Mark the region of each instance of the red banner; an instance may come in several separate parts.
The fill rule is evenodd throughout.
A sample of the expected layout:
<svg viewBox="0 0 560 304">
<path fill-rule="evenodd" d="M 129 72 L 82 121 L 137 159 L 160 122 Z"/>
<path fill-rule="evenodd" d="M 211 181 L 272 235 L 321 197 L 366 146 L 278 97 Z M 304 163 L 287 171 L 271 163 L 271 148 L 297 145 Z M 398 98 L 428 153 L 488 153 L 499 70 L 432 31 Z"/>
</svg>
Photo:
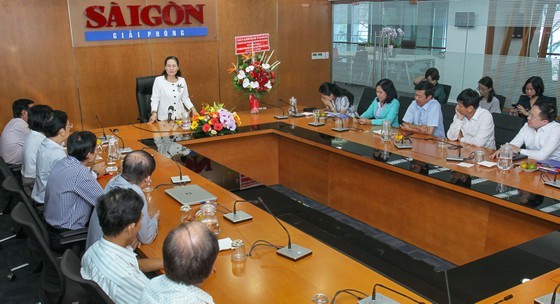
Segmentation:
<svg viewBox="0 0 560 304">
<path fill-rule="evenodd" d="M 269 38 L 269 34 L 268 33 L 264 34 L 260 34 L 241 36 L 235 36 L 235 55 L 246 54 L 258 52 L 269 51 L 270 49 Z"/>
</svg>

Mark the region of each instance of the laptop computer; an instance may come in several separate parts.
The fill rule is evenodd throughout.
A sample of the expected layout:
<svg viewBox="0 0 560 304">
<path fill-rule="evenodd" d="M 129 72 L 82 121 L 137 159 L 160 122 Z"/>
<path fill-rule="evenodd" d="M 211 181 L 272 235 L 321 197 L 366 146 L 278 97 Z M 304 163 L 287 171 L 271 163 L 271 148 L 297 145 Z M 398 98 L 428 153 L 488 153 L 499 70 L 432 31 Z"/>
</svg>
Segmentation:
<svg viewBox="0 0 560 304">
<path fill-rule="evenodd" d="M 183 205 L 193 205 L 201 203 L 208 201 L 214 201 L 218 198 L 198 185 L 188 185 L 186 186 L 176 187 L 164 190 L 165 192 L 176 200 Z"/>
</svg>

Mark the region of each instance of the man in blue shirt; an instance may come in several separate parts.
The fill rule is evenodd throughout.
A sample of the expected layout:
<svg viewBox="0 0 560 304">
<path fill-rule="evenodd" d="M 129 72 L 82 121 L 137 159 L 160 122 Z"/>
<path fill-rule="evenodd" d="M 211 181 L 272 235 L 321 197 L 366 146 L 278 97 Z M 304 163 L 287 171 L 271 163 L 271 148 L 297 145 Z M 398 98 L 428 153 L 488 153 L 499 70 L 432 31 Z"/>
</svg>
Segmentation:
<svg viewBox="0 0 560 304">
<path fill-rule="evenodd" d="M 141 150 L 137 150 L 126 155 L 122 163 L 122 173 L 111 179 L 107 184 L 104 192 L 107 193 L 115 188 L 132 189 L 142 198 L 143 202 L 141 227 L 138 233 L 138 241 L 144 244 L 148 244 L 152 243 L 158 232 L 158 227 L 159 209 L 152 214 L 149 213 L 148 206 L 145 196 L 142 190 L 148 185 L 151 180 L 151 176 L 156 167 L 155 159 L 148 153 Z M 102 231 L 96 211 L 94 211 L 90 220 L 86 245 L 86 249 L 102 238 Z M 134 242 L 133 247 L 139 245 Z"/>
<path fill-rule="evenodd" d="M 423 81 L 415 86 L 415 99 L 408 108 L 405 114 L 401 125 L 401 129 L 412 132 L 436 136 L 434 137 L 445 138 L 443 119 L 441 108 L 441 106 L 437 100 L 433 99 L 434 89 L 434 85 L 427 81 Z"/>
<path fill-rule="evenodd" d="M 104 174 L 104 163 L 95 164 L 91 170 L 85 166 L 94 164 L 97 153 L 96 147 L 97 137 L 91 132 L 87 131 L 75 132 L 68 137 L 67 146 L 68 156 L 56 162 L 48 178 L 45 194 L 45 208 L 44 215 L 50 238 L 51 248 L 62 253 L 67 247 L 60 244 L 61 238 L 61 233 L 72 230 L 76 230 L 86 227 L 89 221 L 93 208 L 97 203 L 97 199 L 103 194 L 103 190 L 97 181 L 95 171 Z M 73 244 L 70 248 L 76 250 Z"/>
</svg>

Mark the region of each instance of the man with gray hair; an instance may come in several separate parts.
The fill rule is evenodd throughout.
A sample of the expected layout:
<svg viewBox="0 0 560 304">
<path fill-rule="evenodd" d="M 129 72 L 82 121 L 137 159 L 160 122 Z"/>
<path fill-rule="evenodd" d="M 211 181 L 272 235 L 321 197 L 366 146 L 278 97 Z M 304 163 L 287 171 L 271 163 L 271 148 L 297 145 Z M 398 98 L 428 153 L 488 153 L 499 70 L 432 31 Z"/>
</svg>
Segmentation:
<svg viewBox="0 0 560 304">
<path fill-rule="evenodd" d="M 144 304 L 169 303 L 195 304 L 202 303 L 215 303 L 210 295 L 195 285 L 202 283 L 212 272 L 219 249 L 216 237 L 204 224 L 195 221 L 182 224 L 171 231 L 164 241 L 163 250 L 163 261 L 165 274 L 157 277 L 148 282 L 139 301 Z"/>
<path fill-rule="evenodd" d="M 138 233 L 138 241 L 144 244 L 152 243 L 158 232 L 158 226 L 159 210 L 151 215 L 149 214 L 148 205 L 142 189 L 148 186 L 151 179 L 151 174 L 155 171 L 156 165 L 154 158 L 147 152 L 140 150 L 136 150 L 126 155 L 122 164 L 122 173 L 116 176 L 109 181 L 106 186 L 104 192 L 107 193 L 115 188 L 132 189 L 142 198 L 143 202 L 142 215 L 142 225 Z M 97 214 L 97 212 L 93 212 L 90 221 L 86 245 L 86 249 L 102 237 L 102 233 Z M 137 247 L 137 243 L 132 247 Z"/>
</svg>

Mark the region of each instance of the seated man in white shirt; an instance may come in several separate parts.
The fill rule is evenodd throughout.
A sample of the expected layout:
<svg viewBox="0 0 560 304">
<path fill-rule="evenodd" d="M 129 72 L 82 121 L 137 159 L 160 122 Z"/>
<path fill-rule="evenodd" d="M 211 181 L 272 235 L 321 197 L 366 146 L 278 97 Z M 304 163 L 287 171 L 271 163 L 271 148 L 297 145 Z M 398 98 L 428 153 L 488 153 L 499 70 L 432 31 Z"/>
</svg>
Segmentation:
<svg viewBox="0 0 560 304">
<path fill-rule="evenodd" d="M 66 153 L 62 144 L 66 141 L 70 134 L 70 130 L 73 126 L 68 120 L 67 113 L 57 110 L 53 110 L 49 115 L 45 121 L 43 128 L 46 137 L 42 142 L 37 152 L 36 161 L 36 177 L 31 196 L 34 201 L 39 204 L 44 204 L 45 191 L 49 175 L 54 165 L 57 161 L 66 157 Z"/>
<path fill-rule="evenodd" d="M 97 206 L 97 211 L 101 227 L 103 231 L 103 237 L 89 248 L 84 255 L 81 262 L 81 274 L 84 279 L 95 281 L 115 303 L 138 303 L 143 290 L 149 280 L 143 272 L 158 270 L 163 267 L 162 259 L 142 259 L 138 260 L 130 245 L 137 237 L 137 233 L 141 226 L 143 200 L 134 190 L 117 188 L 100 197 Z"/>
<path fill-rule="evenodd" d="M 5 126 L 0 137 L 0 155 L 7 164 L 19 165 L 22 163 L 23 145 L 26 137 L 30 132 L 27 121 L 28 119 L 28 111 L 33 106 L 34 102 L 28 99 L 18 99 L 12 103 L 13 117 Z"/>
<path fill-rule="evenodd" d="M 525 155 L 534 160 L 541 161 L 549 159 L 560 160 L 560 124 L 554 121 L 556 117 L 556 111 L 553 104 L 546 102 L 541 102 L 537 101 L 529 112 L 528 121 L 521 129 L 514 139 L 509 143 L 514 153 L 519 153 Z M 499 156 L 499 151 L 497 151 L 490 157 L 493 158 Z M 525 149 L 520 148 L 525 144 Z"/>
<path fill-rule="evenodd" d="M 163 247 L 163 257 L 165 273 L 151 280 L 146 286 L 140 299 L 140 303 L 148 304 L 169 303 L 196 304 L 201 303 L 214 304 L 213 298 L 207 293 L 195 285 L 202 283 L 212 272 L 219 249 L 216 237 L 204 224 L 195 221 L 182 224 L 171 231 L 165 239 Z"/>
<path fill-rule="evenodd" d="M 24 181 L 30 180 L 26 183 L 34 182 L 36 175 L 36 158 L 38 150 L 42 142 L 46 137 L 44 134 L 43 124 L 47 119 L 52 111 L 52 107 L 45 105 L 37 105 L 29 109 L 28 124 L 31 131 L 25 139 L 23 147 L 23 159 L 21 171 Z"/>
<path fill-rule="evenodd" d="M 448 140 L 459 140 L 460 142 L 486 148 L 495 149 L 494 124 L 492 114 L 487 110 L 479 107 L 480 97 L 477 92 L 471 89 L 465 89 L 457 96 L 457 104 L 453 121 L 447 133 Z"/>
</svg>

